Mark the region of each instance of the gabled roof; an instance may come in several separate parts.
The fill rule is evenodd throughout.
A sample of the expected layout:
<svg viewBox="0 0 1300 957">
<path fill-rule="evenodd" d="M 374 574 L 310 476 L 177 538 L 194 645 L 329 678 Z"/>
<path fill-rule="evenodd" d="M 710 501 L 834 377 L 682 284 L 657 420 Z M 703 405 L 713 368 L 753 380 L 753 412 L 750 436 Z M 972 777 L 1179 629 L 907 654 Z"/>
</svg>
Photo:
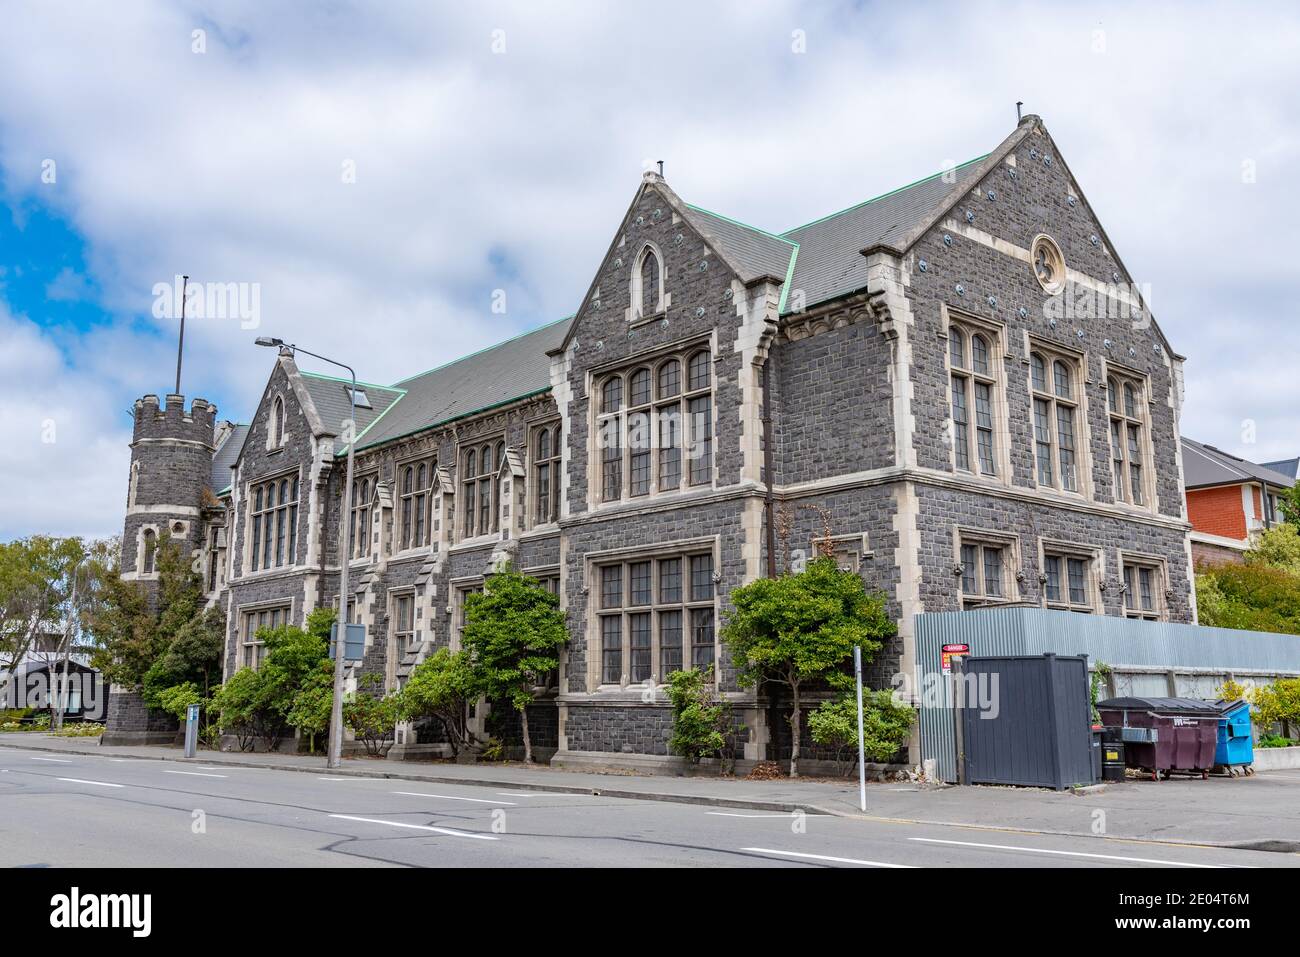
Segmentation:
<svg viewBox="0 0 1300 957">
<path fill-rule="evenodd" d="M 901 246 L 927 218 L 966 188 L 977 177 L 982 156 L 956 167 L 953 176 L 945 178 L 945 171 L 783 233 L 781 237 L 799 243 L 798 259 L 790 282 L 791 288 L 802 290 L 805 308 L 858 291 L 866 286 L 868 262 L 862 252 L 863 248 L 884 244 Z"/>
<path fill-rule="evenodd" d="M 546 391 L 550 389 L 550 361 L 546 354 L 563 340 L 571 321 L 568 317 L 398 383 L 393 388 L 403 393 L 400 400 L 390 404 L 385 412 L 358 435 L 357 449 L 363 449 L 465 416 Z"/>
<path fill-rule="evenodd" d="M 1183 436 L 1181 440 L 1183 455 L 1185 489 L 1191 489 L 1236 484 L 1259 482 L 1279 488 L 1288 488 L 1295 484 L 1295 479 L 1262 465 L 1234 456 L 1219 449 Z"/>
<path fill-rule="evenodd" d="M 342 434 L 343 423 L 352 415 L 351 401 L 348 392 L 351 385 L 351 380 L 316 373 L 300 372 L 301 378 L 325 430 L 334 435 Z M 364 392 L 370 407 L 357 406 L 355 420 L 356 432 L 360 435 L 403 397 L 403 389 L 357 382 L 358 393 Z"/>
<path fill-rule="evenodd" d="M 210 481 L 211 489 L 215 492 L 224 491 L 230 484 L 231 475 L 230 470 L 236 463 L 249 430 L 249 424 L 232 423 L 221 444 L 214 453 Z"/>
<path fill-rule="evenodd" d="M 1263 467 L 1280 473 L 1293 479 L 1300 479 L 1300 457 L 1271 462 L 1263 463 Z"/>
<path fill-rule="evenodd" d="M 798 248 L 797 242 L 758 229 L 690 204 L 683 204 L 688 219 L 692 226 L 714 245 L 718 246 L 736 268 L 741 281 L 747 283 L 767 277 L 783 283 L 788 277 Z"/>
</svg>

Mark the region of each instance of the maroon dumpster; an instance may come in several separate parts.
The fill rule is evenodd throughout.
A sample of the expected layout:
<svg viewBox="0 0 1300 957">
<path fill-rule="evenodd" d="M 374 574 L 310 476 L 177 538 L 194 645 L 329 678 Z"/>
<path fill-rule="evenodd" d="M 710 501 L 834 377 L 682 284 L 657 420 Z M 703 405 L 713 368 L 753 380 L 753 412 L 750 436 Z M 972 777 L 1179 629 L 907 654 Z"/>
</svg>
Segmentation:
<svg viewBox="0 0 1300 957">
<path fill-rule="evenodd" d="M 1215 763 L 1219 710 L 1212 702 L 1187 698 L 1148 698 L 1126 697 L 1101 700 L 1096 706 L 1104 727 L 1125 743 L 1126 766 L 1150 773 L 1153 780 L 1173 774 L 1192 774 L 1207 778 Z"/>
</svg>

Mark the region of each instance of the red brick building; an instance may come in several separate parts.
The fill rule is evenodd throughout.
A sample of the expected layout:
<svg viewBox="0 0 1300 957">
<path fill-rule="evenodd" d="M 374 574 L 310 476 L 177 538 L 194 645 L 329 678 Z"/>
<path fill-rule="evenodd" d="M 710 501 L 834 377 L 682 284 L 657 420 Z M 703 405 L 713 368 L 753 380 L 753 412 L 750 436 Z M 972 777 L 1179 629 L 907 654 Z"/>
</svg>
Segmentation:
<svg viewBox="0 0 1300 957">
<path fill-rule="evenodd" d="M 1241 561 L 1255 534 L 1282 520 L 1278 507 L 1278 495 L 1296 483 L 1295 477 L 1235 456 L 1214 447 L 1182 437 L 1185 490 L 1193 559 L 1196 565 Z"/>
</svg>

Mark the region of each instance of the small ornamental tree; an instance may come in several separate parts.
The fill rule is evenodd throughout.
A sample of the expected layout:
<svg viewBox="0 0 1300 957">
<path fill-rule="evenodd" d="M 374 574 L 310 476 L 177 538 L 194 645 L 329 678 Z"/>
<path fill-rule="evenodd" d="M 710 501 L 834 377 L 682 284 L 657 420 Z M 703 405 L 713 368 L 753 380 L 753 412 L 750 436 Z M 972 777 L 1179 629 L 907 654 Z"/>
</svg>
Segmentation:
<svg viewBox="0 0 1300 957">
<path fill-rule="evenodd" d="M 1300 678 L 1284 678 L 1267 685 L 1255 687 L 1251 695 L 1251 701 L 1254 707 L 1254 716 L 1257 726 L 1266 732 L 1271 730 L 1274 725 L 1281 724 L 1286 728 L 1294 729 L 1300 722 Z"/>
<path fill-rule="evenodd" d="M 532 764 L 532 750 L 526 707 L 534 698 L 534 687 L 559 665 L 558 652 L 568 639 L 564 613 L 559 607 L 558 598 L 533 579 L 515 572 L 507 565 L 504 570 L 487 578 L 484 592 L 466 596 L 466 620 L 462 640 L 477 676 L 480 690 L 489 700 L 508 699 L 520 716 L 526 763 Z"/>
<path fill-rule="evenodd" d="M 454 652 L 443 647 L 413 669 L 402 690 L 402 712 L 407 719 L 431 717 L 440 723 L 454 755 L 458 755 L 462 749 L 476 746 L 468 726 L 468 707 L 479 695 L 477 678 L 467 651 Z"/>
<path fill-rule="evenodd" d="M 734 609 L 722 631 L 722 639 L 729 649 L 742 687 L 772 682 L 788 686 L 792 696 L 790 777 L 797 777 L 800 752 L 802 692 L 809 682 L 822 681 L 837 691 L 852 687 L 853 679 L 844 669 L 856 645 L 861 646 L 865 662 L 881 647 L 882 640 L 894 634 L 894 622 L 886 615 L 883 596 L 867 594 L 862 580 L 856 573 L 840 570 L 833 559 L 824 557 L 811 562 L 803 572 L 756 580 L 731 592 Z"/>
<path fill-rule="evenodd" d="M 1287 522 L 1268 529 L 1259 534 L 1251 548 L 1246 552 L 1244 557 L 1247 564 L 1260 565 L 1280 569 L 1294 575 L 1300 575 L 1300 526 Z"/>
</svg>

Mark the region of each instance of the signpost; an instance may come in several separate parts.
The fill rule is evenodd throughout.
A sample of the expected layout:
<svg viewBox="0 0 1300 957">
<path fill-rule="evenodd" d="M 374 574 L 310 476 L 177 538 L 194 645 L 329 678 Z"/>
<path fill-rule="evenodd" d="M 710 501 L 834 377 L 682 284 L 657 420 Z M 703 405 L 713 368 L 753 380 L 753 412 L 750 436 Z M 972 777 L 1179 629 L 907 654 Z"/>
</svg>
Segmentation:
<svg viewBox="0 0 1300 957">
<path fill-rule="evenodd" d="M 862 690 L 862 678 L 861 647 L 855 644 L 854 651 L 855 681 L 858 730 L 858 758 L 860 801 L 860 809 L 865 813 L 866 807 L 865 769 L 864 758 L 865 751 L 864 744 L 864 720 Z"/>
<path fill-rule="evenodd" d="M 344 661 L 359 661 L 364 657 L 365 629 L 365 624 L 348 623 L 347 627 L 344 650 Z M 333 661 L 337 644 L 338 622 L 336 621 L 331 626 L 329 645 L 329 657 Z"/>
</svg>

